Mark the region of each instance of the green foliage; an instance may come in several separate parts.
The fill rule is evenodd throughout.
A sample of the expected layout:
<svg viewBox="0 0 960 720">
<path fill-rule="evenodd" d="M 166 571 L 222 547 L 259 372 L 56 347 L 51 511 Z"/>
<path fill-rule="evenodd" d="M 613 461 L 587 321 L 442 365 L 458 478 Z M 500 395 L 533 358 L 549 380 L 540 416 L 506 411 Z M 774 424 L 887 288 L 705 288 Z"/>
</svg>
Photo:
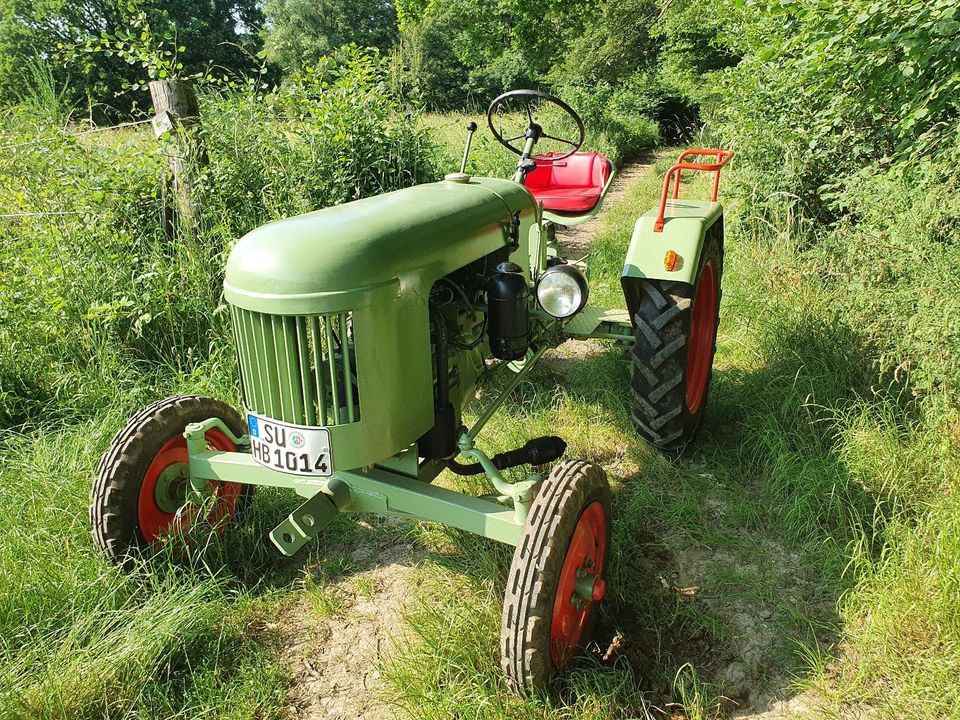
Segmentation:
<svg viewBox="0 0 960 720">
<path fill-rule="evenodd" d="M 299 71 L 305 64 L 314 64 L 343 45 L 356 44 L 362 47 L 370 47 L 385 51 L 391 47 L 397 36 L 397 14 L 392 0 L 267 0 L 263 8 L 269 23 L 262 33 L 267 59 L 287 70 Z"/>
<path fill-rule="evenodd" d="M 816 152 L 818 144 L 830 137 L 831 147 L 853 144 L 847 153 L 853 161 L 867 160 L 878 149 L 887 155 L 908 153 L 921 154 L 936 148 L 944 136 L 943 129 L 956 130 L 958 115 L 957 90 L 960 85 L 960 8 L 951 0 L 882 2 L 861 0 L 854 2 L 830 2 L 815 8 L 796 4 L 782 9 L 766 5 L 759 6 L 778 26 L 776 49 L 771 43 L 757 49 L 756 54 L 761 62 L 782 63 L 785 74 L 793 74 L 798 103 L 809 109 L 810 148 Z M 868 141 L 869 147 L 857 147 L 857 141 Z"/>
<path fill-rule="evenodd" d="M 558 63 L 551 70 L 551 81 L 557 84 L 590 85 L 596 83 L 617 84 L 638 71 L 648 71 L 655 67 L 657 58 L 655 41 L 650 34 L 650 29 L 660 12 L 659 4 L 654 0 L 628 0 L 624 3 L 601 3 L 591 8 L 580 8 L 585 14 L 582 20 L 575 21 L 573 32 L 565 33 Z"/>
<path fill-rule="evenodd" d="M 21 121 L 22 134 L 6 134 L 2 143 L 17 145 L 0 156 L 0 214 L 0 255 L 7 270 L 0 279 L 0 423 L 7 425 L 38 417 L 55 396 L 57 412 L 80 412 L 122 398 L 137 381 L 137 362 L 188 374 L 205 361 L 217 362 L 229 336 L 219 288 L 223 252 L 235 238 L 269 220 L 435 178 L 432 144 L 390 97 L 381 64 L 372 57 L 353 50 L 341 63 L 329 62 L 302 75 L 278 91 L 259 96 L 252 90 L 227 90 L 204 98 L 205 136 L 210 162 L 198 189 L 200 237 L 195 243 L 169 245 L 163 234 L 163 185 L 166 157 L 147 134 L 119 133 L 107 144 L 60 133 L 43 142 L 17 146 L 32 139 L 34 130 Z"/>
<path fill-rule="evenodd" d="M 66 48 L 60 45 L 59 49 L 64 50 L 64 60 L 68 63 L 74 62 L 83 54 L 91 55 L 118 56 L 129 65 L 139 65 L 146 74 L 145 79 L 126 85 L 124 89 L 146 89 L 148 80 L 173 78 L 184 79 L 196 79 L 205 77 L 208 73 L 198 71 L 191 77 L 183 77 L 184 66 L 178 56 L 187 50 L 183 45 L 177 45 L 174 29 L 167 30 L 160 38 L 155 35 L 146 13 L 132 5 L 127 6 L 126 26 L 113 36 L 104 31 L 96 38 L 88 38 L 81 44 Z"/>
<path fill-rule="evenodd" d="M 152 34 L 160 38 L 171 35 L 171 49 L 178 51 L 176 64 L 181 64 L 188 75 L 214 67 L 237 74 L 257 71 L 253 56 L 257 49 L 254 32 L 262 23 L 262 14 L 258 3 L 253 0 L 220 0 L 199 4 L 186 0 L 159 3 L 147 2 L 129 5 L 126 0 L 109 0 L 99 3 L 82 0 L 42 0 L 38 2 L 3 0 L 0 4 L 0 104 L 8 104 L 30 94 L 24 69 L 31 61 L 49 61 L 61 52 L 75 55 L 70 49 L 121 41 L 129 48 L 132 37 L 129 17 L 143 17 L 138 32 L 149 26 Z M 137 86 L 146 80 L 144 67 L 114 45 L 96 53 L 79 53 L 71 63 L 52 65 L 56 85 L 69 88 L 71 105 L 86 102 L 117 107 L 127 112 L 133 103 L 145 101 L 142 94 L 122 94 L 125 88 Z M 149 61 L 148 67 L 163 67 Z"/>
<path fill-rule="evenodd" d="M 441 109 L 479 107 L 484 98 L 475 97 L 473 90 L 465 83 L 468 73 L 468 66 L 457 54 L 455 45 L 451 40 L 451 24 L 448 18 L 431 13 L 417 19 L 409 19 L 403 24 L 398 42 L 391 55 L 393 88 L 409 101 L 429 109 Z"/>
<path fill-rule="evenodd" d="M 397 15 L 399 28 L 402 33 L 409 27 L 419 21 L 432 15 L 436 0 L 396 0 L 395 4 Z"/>
<path fill-rule="evenodd" d="M 0 4 L 0 104 L 30 94 L 13 88 L 4 96 L 3 57 L 12 60 L 8 74 L 13 84 L 30 47 L 58 47 L 66 67 L 55 66 L 55 85 L 70 88 L 70 104 L 87 95 L 91 102 L 114 102 L 119 92 L 128 92 L 119 102 L 129 108 L 131 102 L 146 103 L 142 91 L 148 79 L 175 77 L 237 84 L 245 75 L 254 83 L 269 75 L 256 58 L 282 68 L 288 81 L 306 66 L 315 66 L 344 46 L 374 47 L 391 58 L 391 89 L 407 102 L 431 110 L 474 109 L 507 89 L 526 87 L 569 91 L 593 105 L 614 103 L 596 116 L 599 145 L 622 160 L 657 141 L 650 119 L 663 126 L 667 139 L 679 138 L 696 118 L 687 108 L 692 103 L 657 77 L 657 40 L 649 33 L 660 9 L 654 0 L 630 0 L 629 6 L 573 0 L 526 2 L 514 0 L 434 0 L 395 4 L 389 0 L 325 0 L 320 4 L 297 0 L 269 0 L 262 8 L 268 21 L 261 30 L 260 5 L 250 5 L 250 0 L 223 0 L 211 6 L 209 16 L 189 13 L 179 5 L 126 4 L 118 0 L 89 11 L 66 0 L 48 0 L 25 13 L 13 9 L 4 17 Z M 215 21 L 228 28 L 225 12 L 240 20 L 233 27 L 236 36 L 225 41 L 209 28 Z"/>
<path fill-rule="evenodd" d="M 725 3 L 706 3 L 699 0 L 674 0 L 658 17 L 652 34 L 660 53 L 661 71 L 672 76 L 673 83 L 684 85 L 692 100 L 703 94 L 704 75 L 736 65 L 741 58 L 735 54 L 737 40 L 735 36 L 737 25 L 731 21 L 729 5 Z"/>
<path fill-rule="evenodd" d="M 750 155 L 751 161 L 774 172 L 783 163 L 790 178 L 789 189 L 814 205 L 821 204 L 817 189 L 836 175 L 856 171 L 861 165 L 927 155 L 949 147 L 958 131 L 959 107 L 956 99 L 960 65 L 960 23 L 956 3 L 947 0 L 923 1 L 830 0 L 816 4 L 728 1 L 722 5 L 728 17 L 724 32 L 719 33 L 733 54 L 744 56 L 740 64 L 712 79 L 711 119 L 718 133 Z"/>
<path fill-rule="evenodd" d="M 809 252 L 811 270 L 844 290 L 848 298 L 844 305 L 846 313 L 873 343 L 881 372 L 893 373 L 916 394 L 946 392 L 955 398 L 960 392 L 960 364 L 956 355 L 960 344 L 960 312 L 951 300 L 960 284 L 960 238 L 956 234 L 960 216 L 960 176 L 949 156 L 940 162 L 924 160 L 912 166 L 881 170 L 873 166 L 846 179 L 832 202 L 844 210 L 840 221 Z"/>
<path fill-rule="evenodd" d="M 407 84 L 419 89 L 419 96 L 429 109 L 450 109 L 488 100 L 508 89 L 547 86 L 547 73 L 564 51 L 564 39 L 576 32 L 580 24 L 579 15 L 586 5 L 579 0 L 563 0 L 559 2 L 519 2 L 515 0 L 433 0 L 419 15 L 407 14 L 403 27 L 401 46 L 410 45 L 410 51 L 399 59 L 409 77 Z M 437 88 L 415 74 L 421 67 L 445 60 L 455 56 L 460 76 L 456 80 L 444 73 L 436 77 L 443 82 Z M 425 59 L 420 63 L 411 62 L 411 53 L 419 54 Z"/>
<path fill-rule="evenodd" d="M 531 4 L 497 0 L 433 0 L 416 11 L 406 9 L 399 43 L 394 53 L 394 83 L 404 95 L 430 109 L 479 108 L 505 90 L 519 87 L 546 88 L 568 101 L 584 116 L 590 131 L 589 147 L 604 151 L 620 162 L 657 143 L 659 139 L 658 123 L 672 141 L 688 133 L 696 118 L 690 99 L 658 78 L 658 43 L 649 31 L 660 10 L 653 0 L 633 0 L 626 6 L 613 3 L 590 4 L 575 0 Z"/>
<path fill-rule="evenodd" d="M 291 77 L 280 89 L 253 103 L 245 94 L 228 94 L 209 108 L 207 125 L 215 130 L 206 134 L 212 161 L 205 180 L 208 212 L 212 215 L 210 223 L 228 241 L 268 221 L 430 180 L 439 173 L 433 162 L 433 146 L 424 130 L 419 130 L 390 94 L 386 73 L 378 58 L 355 49 L 347 49 L 340 60 L 328 59 Z"/>
<path fill-rule="evenodd" d="M 616 87 L 602 82 L 592 86 L 568 85 L 557 87 L 556 92 L 581 115 L 589 132 L 586 145 L 589 149 L 602 151 L 618 164 L 635 159 L 642 151 L 650 149 L 659 144 L 660 134 L 657 124 L 652 118 L 659 103 L 658 97 L 648 89 L 642 77 L 635 75 Z"/>
</svg>

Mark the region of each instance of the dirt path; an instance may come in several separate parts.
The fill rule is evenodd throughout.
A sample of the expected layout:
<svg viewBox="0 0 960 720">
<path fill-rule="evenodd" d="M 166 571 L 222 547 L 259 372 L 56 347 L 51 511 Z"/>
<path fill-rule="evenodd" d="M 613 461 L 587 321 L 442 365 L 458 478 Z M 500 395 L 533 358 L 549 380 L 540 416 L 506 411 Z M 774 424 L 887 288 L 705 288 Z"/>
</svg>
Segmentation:
<svg viewBox="0 0 960 720">
<path fill-rule="evenodd" d="M 326 542 L 322 549 L 324 556 L 345 559 L 340 566 L 349 569 L 340 577 L 331 581 L 322 567 L 304 568 L 311 579 L 295 603 L 286 609 L 278 623 L 283 638 L 282 657 L 286 658 L 291 679 L 291 687 L 286 700 L 286 716 L 292 720 L 339 720 L 349 718 L 384 720 L 395 717 L 393 711 L 381 703 L 376 692 L 382 685 L 377 667 L 403 627 L 402 615 L 408 601 L 414 595 L 413 579 L 416 565 L 426 555 L 402 533 L 404 523 L 393 518 L 383 521 L 387 527 L 373 527 L 361 520 L 357 524 L 361 532 L 348 532 L 340 542 Z"/>
<path fill-rule="evenodd" d="M 573 258 L 579 258 L 586 254 L 599 225 L 601 212 L 599 216 L 587 223 L 567 229 L 558 229 L 557 237 L 563 250 Z M 604 200 L 604 207 L 609 208 L 613 206 L 623 198 L 628 188 L 632 185 L 634 181 L 645 175 L 652 167 L 652 162 L 639 162 L 634 164 L 626 165 L 617 172 L 613 183 Z"/>
</svg>

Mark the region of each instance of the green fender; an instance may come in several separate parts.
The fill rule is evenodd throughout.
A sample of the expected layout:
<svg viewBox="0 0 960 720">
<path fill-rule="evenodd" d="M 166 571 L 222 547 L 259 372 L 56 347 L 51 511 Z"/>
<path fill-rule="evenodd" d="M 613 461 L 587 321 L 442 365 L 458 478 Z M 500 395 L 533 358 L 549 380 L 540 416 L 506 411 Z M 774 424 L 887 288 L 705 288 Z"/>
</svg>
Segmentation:
<svg viewBox="0 0 960 720">
<path fill-rule="evenodd" d="M 626 254 L 622 277 L 626 288 L 629 278 L 643 279 L 674 280 L 693 284 L 706 232 L 722 218 L 722 206 L 719 202 L 684 200 L 669 200 L 666 205 L 666 213 L 663 231 L 658 233 L 653 231 L 658 209 L 654 208 L 637 220 L 629 247 Z M 672 249 L 680 258 L 679 265 L 672 271 L 667 270 L 664 265 L 665 256 Z"/>
</svg>

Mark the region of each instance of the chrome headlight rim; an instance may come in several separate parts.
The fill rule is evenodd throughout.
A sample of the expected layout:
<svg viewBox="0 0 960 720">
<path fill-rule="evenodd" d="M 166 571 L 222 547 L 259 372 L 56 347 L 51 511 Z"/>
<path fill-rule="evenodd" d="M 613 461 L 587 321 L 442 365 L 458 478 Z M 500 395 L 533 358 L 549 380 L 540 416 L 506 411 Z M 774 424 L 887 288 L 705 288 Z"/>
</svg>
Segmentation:
<svg viewBox="0 0 960 720">
<path fill-rule="evenodd" d="M 535 288 L 538 306 L 550 316 L 560 320 L 567 320 L 578 314 L 586 305 L 589 295 L 589 289 L 587 281 L 582 272 L 576 267 L 567 263 L 561 263 L 547 268 L 538 278 Z M 575 283 L 579 294 L 579 301 L 572 311 L 564 314 L 556 314 L 542 302 L 541 290 L 547 286 L 543 282 L 553 278 L 557 275 L 561 275 Z"/>
</svg>

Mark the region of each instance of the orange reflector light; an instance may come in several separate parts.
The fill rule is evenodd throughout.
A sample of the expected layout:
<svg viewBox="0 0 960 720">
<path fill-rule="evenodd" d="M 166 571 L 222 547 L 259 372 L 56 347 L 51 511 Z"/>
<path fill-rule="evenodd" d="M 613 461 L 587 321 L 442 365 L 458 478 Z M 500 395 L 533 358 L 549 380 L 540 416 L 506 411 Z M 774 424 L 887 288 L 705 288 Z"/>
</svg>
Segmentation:
<svg viewBox="0 0 960 720">
<path fill-rule="evenodd" d="M 682 264 L 682 258 L 673 250 L 669 250 L 665 253 L 663 262 L 665 270 L 672 272 L 680 268 Z"/>
</svg>

